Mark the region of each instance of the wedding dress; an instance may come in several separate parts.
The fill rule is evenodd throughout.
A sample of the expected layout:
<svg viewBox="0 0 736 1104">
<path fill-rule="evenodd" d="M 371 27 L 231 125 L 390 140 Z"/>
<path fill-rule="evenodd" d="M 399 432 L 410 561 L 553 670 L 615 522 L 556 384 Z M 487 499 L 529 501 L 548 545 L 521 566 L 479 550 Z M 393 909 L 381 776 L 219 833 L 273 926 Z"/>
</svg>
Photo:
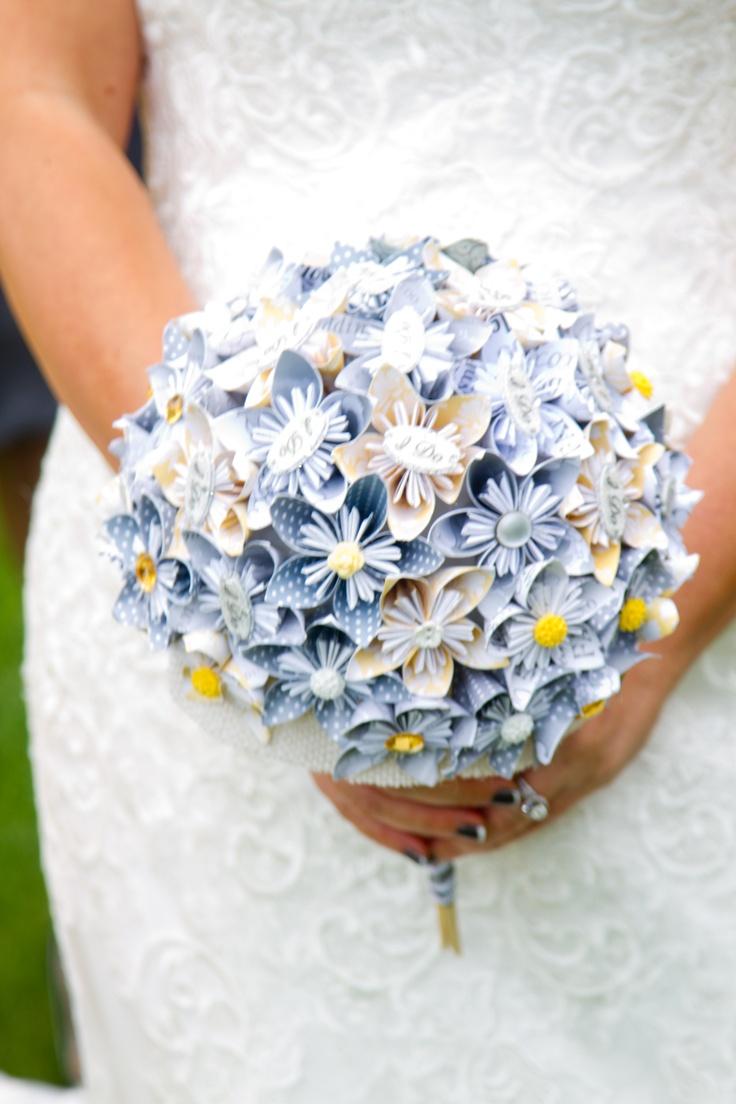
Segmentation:
<svg viewBox="0 0 736 1104">
<path fill-rule="evenodd" d="M 440 952 L 423 870 L 364 839 L 323 799 L 306 770 L 214 740 L 176 711 L 166 689 L 166 659 L 110 616 L 118 579 L 95 549 L 96 499 L 108 473 L 67 411 L 61 411 L 37 494 L 27 570 L 27 689 L 44 865 L 72 998 L 84 1074 L 84 1087 L 63 1098 L 90 1104 L 438 1104 L 471 1099 L 494 1104 L 669 1104 L 736 1101 L 736 625 L 711 646 L 672 695 L 646 746 L 616 779 L 551 824 L 506 847 L 459 863 L 459 908 L 464 954 Z M 520 0 L 513 4 L 434 0 L 139 0 L 147 63 L 143 85 L 148 185 L 161 223 L 191 285 L 202 299 L 234 294 L 275 243 L 290 257 L 374 233 L 485 237 L 493 253 L 541 261 L 565 272 L 602 317 L 631 325 L 634 359 L 673 409 L 672 437 L 684 441 L 727 377 L 736 351 L 736 41 L 736 5 L 730 0 Z M 0 1104 L 58 1098 L 52 1090 L 0 1080 Z"/>
</svg>

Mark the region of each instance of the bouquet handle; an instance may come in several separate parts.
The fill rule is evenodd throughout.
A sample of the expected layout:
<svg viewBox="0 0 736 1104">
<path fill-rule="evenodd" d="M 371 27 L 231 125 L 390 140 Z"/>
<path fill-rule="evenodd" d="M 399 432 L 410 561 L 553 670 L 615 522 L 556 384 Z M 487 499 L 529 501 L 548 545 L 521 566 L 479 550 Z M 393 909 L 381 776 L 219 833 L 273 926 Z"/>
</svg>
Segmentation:
<svg viewBox="0 0 736 1104">
<path fill-rule="evenodd" d="M 460 954 L 461 950 L 455 903 L 455 863 L 447 861 L 439 863 L 434 862 L 430 863 L 429 876 L 430 889 L 437 905 L 441 948 Z"/>
</svg>

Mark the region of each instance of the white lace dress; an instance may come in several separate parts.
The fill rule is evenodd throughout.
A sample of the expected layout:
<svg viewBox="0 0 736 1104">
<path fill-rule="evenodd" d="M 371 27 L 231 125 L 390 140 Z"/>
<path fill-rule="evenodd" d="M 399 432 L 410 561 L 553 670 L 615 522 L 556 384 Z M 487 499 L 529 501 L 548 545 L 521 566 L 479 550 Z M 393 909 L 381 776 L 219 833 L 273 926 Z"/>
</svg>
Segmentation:
<svg viewBox="0 0 736 1104">
<path fill-rule="evenodd" d="M 736 636 L 732 629 L 711 647 L 673 695 L 646 748 L 615 780 L 540 832 L 461 864 L 459 889 L 464 956 L 441 954 L 422 870 L 360 837 L 317 792 L 307 771 L 212 740 L 175 712 L 165 690 L 165 661 L 109 615 L 118 580 L 96 553 L 94 501 L 106 473 L 92 446 L 63 411 L 51 444 L 36 505 L 27 576 L 27 686 L 44 862 L 78 1028 L 86 1104 L 442 1104 L 458 1100 L 560 1104 L 732 1104 L 736 1097 Z M 603 316 L 631 324 L 636 362 L 672 406 L 679 440 L 701 419 L 736 354 L 736 49 L 732 0 L 518 0 L 513 4 L 431 0 L 140 0 L 148 62 L 144 85 L 148 183 L 162 224 L 188 278 L 202 298 L 233 293 L 274 243 L 290 253 L 386 231 L 485 236 L 494 252 L 557 263 Z M 52 1091 L 0 1080 L 0 1102 L 43 1101 Z"/>
</svg>

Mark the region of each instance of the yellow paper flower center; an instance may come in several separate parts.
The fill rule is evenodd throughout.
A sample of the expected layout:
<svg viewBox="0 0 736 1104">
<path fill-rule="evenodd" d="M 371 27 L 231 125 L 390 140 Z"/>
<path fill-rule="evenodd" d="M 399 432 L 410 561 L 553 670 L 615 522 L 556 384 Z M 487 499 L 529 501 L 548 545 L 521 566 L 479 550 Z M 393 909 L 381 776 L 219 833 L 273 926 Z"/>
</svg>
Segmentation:
<svg viewBox="0 0 736 1104">
<path fill-rule="evenodd" d="M 588 719 L 602 712 L 606 706 L 606 700 L 597 700 L 583 706 L 580 711 L 580 715 L 585 718 Z"/>
<path fill-rule="evenodd" d="M 619 615 L 619 626 L 622 631 L 627 632 L 636 632 L 643 626 L 648 617 L 648 608 L 646 603 L 641 597 L 631 597 L 624 604 Z"/>
<path fill-rule="evenodd" d="M 149 554 L 144 552 L 138 556 L 135 565 L 135 574 L 138 584 L 145 593 L 150 593 L 156 584 L 157 574 L 155 563 Z"/>
<path fill-rule="evenodd" d="M 549 649 L 557 647 L 565 641 L 568 633 L 567 622 L 563 616 L 553 613 L 546 613 L 539 618 L 535 625 L 533 634 L 535 642 L 541 647 Z"/>
<path fill-rule="evenodd" d="M 222 681 L 218 673 L 210 667 L 206 666 L 201 666 L 192 670 L 190 676 L 192 685 L 197 694 L 205 698 L 212 699 L 221 697 L 222 691 Z"/>
<path fill-rule="evenodd" d="M 168 424 L 174 424 L 181 418 L 183 411 L 183 398 L 181 394 L 175 394 L 168 400 L 165 413 L 165 418 Z"/>
<path fill-rule="evenodd" d="M 363 568 L 365 561 L 364 555 L 357 542 L 343 541 L 337 543 L 327 559 L 328 568 L 344 580 L 349 579 Z"/>
<path fill-rule="evenodd" d="M 422 735 L 416 732 L 403 731 L 391 735 L 385 742 L 385 747 L 390 751 L 403 754 L 413 754 L 419 752 L 424 746 L 425 741 Z"/>
<path fill-rule="evenodd" d="M 629 377 L 632 384 L 637 391 L 646 399 L 651 398 L 653 393 L 653 385 L 650 379 L 642 371 L 634 370 L 629 372 Z"/>
</svg>

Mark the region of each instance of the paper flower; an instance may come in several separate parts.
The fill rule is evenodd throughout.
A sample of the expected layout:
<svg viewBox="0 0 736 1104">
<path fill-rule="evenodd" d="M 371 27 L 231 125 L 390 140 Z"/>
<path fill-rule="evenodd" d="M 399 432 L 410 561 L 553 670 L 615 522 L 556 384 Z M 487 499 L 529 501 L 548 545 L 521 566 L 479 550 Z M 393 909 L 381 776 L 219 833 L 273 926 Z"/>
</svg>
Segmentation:
<svg viewBox="0 0 736 1104">
<path fill-rule="evenodd" d="M 666 548 L 667 538 L 658 520 L 642 500 L 646 479 L 653 480 L 652 467 L 662 457 L 663 446 L 655 442 L 642 445 L 635 450 L 636 460 L 619 458 L 610 447 L 606 424 L 599 423 L 590 431 L 595 453 L 582 462 L 577 482 L 567 496 L 562 508 L 563 516 L 579 530 L 590 547 L 594 562 L 595 577 L 606 585 L 611 585 L 616 575 L 623 543 L 635 548 Z"/>
<path fill-rule="evenodd" d="M 270 504 L 278 494 L 301 495 L 311 504 L 332 513 L 343 504 L 347 488 L 346 480 L 333 462 L 333 450 L 338 443 L 351 441 L 362 432 L 370 417 L 370 403 L 366 396 L 337 391 L 325 397 L 321 376 L 303 357 L 291 352 L 281 354 L 273 379 L 272 405 L 261 409 L 238 408 L 216 419 L 217 433 L 226 446 L 233 451 L 237 468 L 254 463 L 261 464 L 249 506 L 248 517 L 253 528 L 262 528 L 270 523 Z"/>
<path fill-rule="evenodd" d="M 350 482 L 366 474 L 377 474 L 388 489 L 388 525 L 397 540 L 410 540 L 419 535 L 432 518 L 436 496 L 446 503 L 453 504 L 459 495 L 465 471 L 470 461 L 482 451 L 474 445 L 489 426 L 490 405 L 479 396 L 454 396 L 427 408 L 405 375 L 391 367 L 381 367 L 372 381 L 368 394 L 373 403 L 373 424 L 376 432 L 367 432 L 359 439 L 334 449 L 335 462 Z"/>
<path fill-rule="evenodd" d="M 654 467 L 655 484 L 645 488 L 644 501 L 655 513 L 659 519 L 666 534 L 670 555 L 685 555 L 685 546 L 680 532 L 695 506 L 702 499 L 702 491 L 690 487 L 684 482 L 691 463 L 690 458 L 680 451 L 664 452 Z"/>
<path fill-rule="evenodd" d="M 192 648 L 181 651 L 178 664 L 179 672 L 186 685 L 186 697 L 209 705 L 227 702 L 262 713 L 264 699 L 263 686 L 267 679 L 267 673 L 237 657 L 230 657 L 222 663 L 215 660 L 207 653 L 199 653 Z"/>
<path fill-rule="evenodd" d="M 191 601 L 193 590 L 193 575 L 186 564 L 168 554 L 174 531 L 175 511 L 165 503 L 143 494 L 132 515 L 124 514 L 114 516 L 105 522 L 105 530 L 114 550 L 112 556 L 121 567 L 125 581 L 112 612 L 118 621 L 146 631 L 153 646 L 158 649 L 167 648 L 173 632 L 187 627 L 187 607 Z"/>
<path fill-rule="evenodd" d="M 426 579 L 401 578 L 387 582 L 381 602 L 381 624 L 373 641 L 365 648 L 358 651 L 351 662 L 351 674 L 356 678 L 371 678 L 401 667 L 403 679 L 410 693 L 422 697 L 442 697 L 448 693 L 456 662 L 478 669 L 492 669 L 506 665 L 503 654 L 487 647 L 483 640 L 483 630 L 467 617 L 487 595 L 493 581 L 493 572 L 484 568 L 459 567 L 442 569 Z"/>
<path fill-rule="evenodd" d="M 499 458 L 488 453 L 471 463 L 465 486 L 473 505 L 442 515 L 433 525 L 428 535 L 429 542 L 449 558 L 472 557 L 477 564 L 495 568 L 498 575 L 517 574 L 526 563 L 559 557 L 573 574 L 593 569 L 588 547 L 578 533 L 559 516 L 561 502 L 575 483 L 580 468 L 576 460 L 559 460 L 546 462 L 521 479 Z"/>
<path fill-rule="evenodd" d="M 190 644 L 196 640 L 196 646 L 208 654 L 220 659 L 221 648 L 226 648 L 225 655 L 236 655 L 244 648 L 261 642 L 294 643 L 304 639 L 304 628 L 300 616 L 292 609 L 280 609 L 266 601 L 266 588 L 278 561 L 277 553 L 267 542 L 249 541 L 238 558 L 224 556 L 210 540 L 195 532 L 185 532 L 183 536 L 191 566 L 196 574 L 198 585 L 193 602 L 188 633 Z"/>
<path fill-rule="evenodd" d="M 605 413 L 616 419 L 629 432 L 635 431 L 646 411 L 653 394 L 653 386 L 650 380 L 642 371 L 628 368 L 628 332 L 625 326 L 597 327 L 592 314 L 584 314 L 578 318 L 566 333 L 566 345 L 577 360 L 574 378 L 575 390 L 567 395 L 567 401 L 570 411 L 583 422 L 601 413 Z"/>
<path fill-rule="evenodd" d="M 647 656 L 638 647 L 639 641 L 652 641 L 670 634 L 677 626 L 679 619 L 677 608 L 670 595 L 695 569 L 697 559 L 680 558 L 681 571 L 674 570 L 657 550 L 628 549 L 623 552 L 615 585 L 622 589 L 621 608 L 601 631 L 601 639 L 607 650 L 608 662 L 621 673 Z"/>
<path fill-rule="evenodd" d="M 456 702 L 410 699 L 391 706 L 374 700 L 367 700 L 356 710 L 351 724 L 339 741 L 343 750 L 332 772 L 337 779 L 350 777 L 391 758 L 417 783 L 431 786 L 437 783 L 441 765 L 456 739 L 464 743 L 470 742 L 476 723 Z"/>
<path fill-rule="evenodd" d="M 509 655 L 510 669 L 506 676 L 511 695 L 517 707 L 525 708 L 533 689 L 564 673 L 572 673 L 603 666 L 604 656 L 599 636 L 589 622 L 604 611 L 610 615 L 620 604 L 620 595 L 588 577 L 570 578 L 560 561 L 552 560 L 526 568 L 519 579 L 513 601 L 504 607 L 487 625 L 489 641 Z"/>
<path fill-rule="evenodd" d="M 515 708 L 504 681 L 485 672 L 463 671 L 463 677 L 456 689 L 456 698 L 476 717 L 477 729 L 470 747 L 459 749 L 453 764 L 455 771 L 462 770 L 486 755 L 491 771 L 507 778 L 513 777 L 523 753 L 531 739 L 537 763 L 549 763 L 560 741 L 580 711 L 573 690 L 573 679 L 567 674 L 534 691 L 523 710 Z"/>
<path fill-rule="evenodd" d="M 360 702 L 368 698 L 383 702 L 395 702 L 407 694 L 398 677 L 385 675 L 369 684 L 351 679 L 348 666 L 355 649 L 353 642 L 338 629 L 318 624 L 309 628 L 304 645 L 288 647 L 258 645 L 246 651 L 245 658 L 263 668 L 273 680 L 266 692 L 262 718 L 268 727 L 300 718 L 312 708 L 320 725 L 332 739 L 336 739 L 349 727 L 353 714 Z"/>
<path fill-rule="evenodd" d="M 202 373 L 205 353 L 203 334 L 199 331 L 195 331 L 186 343 L 185 352 L 172 360 L 167 360 L 150 368 L 148 374 L 154 406 L 164 426 L 169 427 L 176 425 L 183 416 L 186 409 L 192 403 L 200 405 L 211 385 L 209 380 Z"/>
<path fill-rule="evenodd" d="M 530 473 L 540 457 L 558 458 L 589 455 L 592 450 L 581 429 L 559 401 L 570 390 L 575 360 L 565 353 L 561 342 L 548 342 L 526 354 L 503 320 L 497 320 L 494 330 L 481 351 L 481 359 L 466 361 L 455 382 L 460 393 L 477 393 L 488 397 L 492 405 L 492 418 L 486 444 L 519 475 Z"/>
<path fill-rule="evenodd" d="M 422 539 L 399 543 L 384 528 L 387 509 L 386 489 L 376 476 L 367 476 L 351 485 L 345 503 L 335 515 L 324 514 L 299 499 L 286 496 L 276 498 L 271 509 L 273 526 L 284 544 L 297 554 L 277 568 L 268 588 L 268 600 L 273 604 L 312 609 L 328 603 L 340 627 L 360 645 L 365 645 L 373 638 L 380 624 L 380 597 L 387 579 L 399 575 L 422 576 L 438 569 L 443 557 Z"/>
</svg>

